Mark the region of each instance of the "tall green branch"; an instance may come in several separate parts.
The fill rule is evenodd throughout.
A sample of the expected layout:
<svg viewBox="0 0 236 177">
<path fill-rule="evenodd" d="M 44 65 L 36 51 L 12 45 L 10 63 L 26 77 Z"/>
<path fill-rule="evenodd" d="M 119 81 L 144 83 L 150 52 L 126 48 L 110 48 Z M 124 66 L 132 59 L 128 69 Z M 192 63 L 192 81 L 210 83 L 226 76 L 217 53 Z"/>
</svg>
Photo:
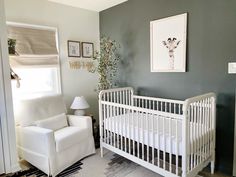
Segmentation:
<svg viewBox="0 0 236 177">
<path fill-rule="evenodd" d="M 96 51 L 94 57 L 94 61 L 95 59 L 98 63 L 97 69 L 96 67 L 95 70 L 89 72 L 98 72 L 99 76 L 99 80 L 97 88 L 97 92 L 99 92 L 102 90 L 104 90 L 112 88 L 115 86 L 114 80 L 117 72 L 118 63 L 120 59 L 120 55 L 118 54 L 118 50 L 120 47 L 120 46 L 116 41 L 104 36 L 104 37 L 101 38 L 100 43 L 100 52 Z"/>
</svg>

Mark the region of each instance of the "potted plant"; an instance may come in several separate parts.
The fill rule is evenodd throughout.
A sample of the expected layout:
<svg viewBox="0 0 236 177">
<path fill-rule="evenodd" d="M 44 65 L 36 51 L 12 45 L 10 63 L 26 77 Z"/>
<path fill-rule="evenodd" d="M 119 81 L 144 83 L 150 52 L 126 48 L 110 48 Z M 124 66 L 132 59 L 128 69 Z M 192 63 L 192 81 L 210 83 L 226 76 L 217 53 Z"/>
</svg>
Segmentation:
<svg viewBox="0 0 236 177">
<path fill-rule="evenodd" d="M 14 55 L 16 54 L 15 48 L 16 44 L 16 40 L 14 39 L 8 38 L 8 48 L 9 54 Z"/>
<path fill-rule="evenodd" d="M 95 90 L 99 93 L 102 90 L 104 90 L 112 88 L 115 86 L 114 79 L 116 75 L 118 63 L 120 59 L 120 55 L 118 54 L 118 50 L 120 47 L 120 46 L 116 41 L 109 38 L 110 37 L 102 36 L 100 42 L 100 52 L 96 51 L 93 59 L 97 61 L 98 62 L 98 66 L 93 70 L 89 71 L 92 72 L 98 72 L 99 76 L 99 80 L 97 90 Z"/>
</svg>

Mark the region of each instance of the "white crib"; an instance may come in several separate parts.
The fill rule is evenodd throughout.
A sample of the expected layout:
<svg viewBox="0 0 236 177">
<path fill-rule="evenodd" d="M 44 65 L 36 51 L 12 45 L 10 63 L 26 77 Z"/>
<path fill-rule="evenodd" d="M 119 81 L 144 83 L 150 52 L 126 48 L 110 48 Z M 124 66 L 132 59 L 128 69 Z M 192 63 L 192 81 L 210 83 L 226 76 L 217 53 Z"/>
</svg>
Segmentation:
<svg viewBox="0 0 236 177">
<path fill-rule="evenodd" d="M 99 95 L 100 140 L 101 154 L 103 157 L 103 148 L 110 150 L 143 166 L 161 175 L 168 177 L 175 177 L 179 176 L 186 177 L 194 177 L 206 166 L 211 162 L 211 173 L 214 173 L 215 153 L 215 128 L 216 106 L 216 98 L 214 93 L 210 93 L 190 98 L 184 101 L 148 97 L 133 95 L 133 88 L 120 88 L 101 91 Z"/>
</svg>

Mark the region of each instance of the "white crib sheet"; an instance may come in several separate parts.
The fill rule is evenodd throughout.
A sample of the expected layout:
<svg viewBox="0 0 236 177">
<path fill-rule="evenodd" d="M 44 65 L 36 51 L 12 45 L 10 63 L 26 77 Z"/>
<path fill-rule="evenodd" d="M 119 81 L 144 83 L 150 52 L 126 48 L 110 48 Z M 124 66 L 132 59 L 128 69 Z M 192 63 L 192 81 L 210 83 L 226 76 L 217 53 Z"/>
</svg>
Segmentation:
<svg viewBox="0 0 236 177">
<path fill-rule="evenodd" d="M 181 155 L 183 154 L 182 133 L 182 124 L 181 120 L 166 118 L 160 118 L 162 117 L 157 118 L 157 115 L 151 116 L 147 114 L 142 115 L 137 113 L 133 113 L 133 117 L 131 113 L 129 113 L 122 115 L 118 116 L 110 117 L 104 120 L 104 129 L 123 136 L 124 137 L 129 138 L 138 142 L 147 145 L 149 144 L 150 147 L 154 147 L 161 150 L 169 153 Z M 190 142 L 192 143 L 198 139 L 194 137 L 194 141 Z M 177 145 L 177 140 L 178 142 L 178 148 Z M 163 132 L 164 126 L 165 128 Z"/>
</svg>

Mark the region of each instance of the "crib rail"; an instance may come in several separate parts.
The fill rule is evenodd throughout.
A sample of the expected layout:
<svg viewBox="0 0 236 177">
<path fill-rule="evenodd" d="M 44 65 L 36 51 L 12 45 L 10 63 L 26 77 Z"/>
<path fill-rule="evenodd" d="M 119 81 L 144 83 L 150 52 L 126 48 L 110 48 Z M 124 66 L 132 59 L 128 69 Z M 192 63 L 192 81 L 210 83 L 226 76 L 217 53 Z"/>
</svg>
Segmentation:
<svg viewBox="0 0 236 177">
<path fill-rule="evenodd" d="M 133 103 L 133 89 L 130 87 L 127 87 L 123 88 L 118 88 L 106 90 L 104 90 L 99 93 L 99 100 L 104 101 L 112 102 L 117 103 L 128 105 L 132 105 Z"/>
<path fill-rule="evenodd" d="M 134 95 L 133 97 L 134 101 L 134 106 L 160 111 L 165 112 L 177 114 L 181 115 L 182 113 L 183 115 L 182 109 L 183 111 L 183 105 L 184 101 L 176 100 L 165 99 L 159 98 L 147 97 Z"/>
<path fill-rule="evenodd" d="M 215 131 L 216 101 L 216 97 L 214 93 L 206 94 L 191 98 L 186 100 L 184 106 L 183 111 L 186 118 L 183 124 L 183 135 L 185 142 L 185 153 L 186 157 L 182 158 L 185 159 L 183 162 L 184 173 L 188 174 L 191 176 L 197 175 L 198 171 L 202 168 L 208 164 L 203 162 L 211 161 L 211 169 L 212 173 L 214 172 L 215 150 Z"/>
</svg>

